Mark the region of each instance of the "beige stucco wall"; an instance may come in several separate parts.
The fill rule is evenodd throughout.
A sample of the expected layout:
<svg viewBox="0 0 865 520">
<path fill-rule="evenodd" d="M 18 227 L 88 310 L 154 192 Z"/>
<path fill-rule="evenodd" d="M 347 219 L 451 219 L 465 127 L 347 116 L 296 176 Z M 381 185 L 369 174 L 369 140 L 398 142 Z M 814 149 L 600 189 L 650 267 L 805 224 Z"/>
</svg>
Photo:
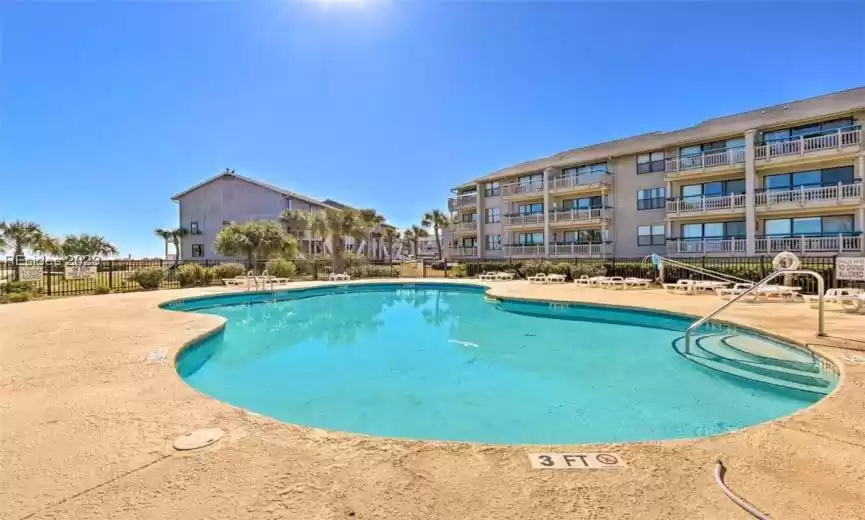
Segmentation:
<svg viewBox="0 0 865 520">
<path fill-rule="evenodd" d="M 642 257 L 654 253 L 662 254 L 665 250 L 664 246 L 637 246 L 637 227 L 641 225 L 665 224 L 666 209 L 648 210 L 637 211 L 637 191 L 641 189 L 665 187 L 664 173 L 651 173 L 636 175 L 636 155 L 614 158 L 610 163 L 610 169 L 613 173 L 614 185 L 614 193 L 611 198 L 614 209 L 614 222 L 612 226 L 615 230 L 614 254 L 621 258 L 631 258 Z"/>
</svg>

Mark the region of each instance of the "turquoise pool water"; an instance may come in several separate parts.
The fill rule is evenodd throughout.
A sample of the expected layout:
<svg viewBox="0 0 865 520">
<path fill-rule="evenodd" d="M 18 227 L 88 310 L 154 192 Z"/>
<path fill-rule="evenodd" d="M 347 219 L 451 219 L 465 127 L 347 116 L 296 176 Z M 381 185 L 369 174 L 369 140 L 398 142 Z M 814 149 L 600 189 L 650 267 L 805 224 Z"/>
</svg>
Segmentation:
<svg viewBox="0 0 865 520">
<path fill-rule="evenodd" d="M 481 288 L 435 285 L 374 284 L 293 292 L 283 291 L 267 297 L 285 300 L 254 303 L 262 295 L 246 294 L 173 303 L 167 308 L 219 315 L 228 319 L 225 329 L 181 353 L 177 362 L 178 373 L 193 387 L 220 400 L 290 423 L 380 436 L 499 443 L 574 443 L 686 438 L 715 434 L 782 416 L 815 402 L 821 395 L 732 376 L 698 364 L 677 353 L 672 345 L 690 323 L 687 317 L 582 305 L 564 307 L 540 303 L 507 302 L 497 305 L 485 302 Z"/>
</svg>

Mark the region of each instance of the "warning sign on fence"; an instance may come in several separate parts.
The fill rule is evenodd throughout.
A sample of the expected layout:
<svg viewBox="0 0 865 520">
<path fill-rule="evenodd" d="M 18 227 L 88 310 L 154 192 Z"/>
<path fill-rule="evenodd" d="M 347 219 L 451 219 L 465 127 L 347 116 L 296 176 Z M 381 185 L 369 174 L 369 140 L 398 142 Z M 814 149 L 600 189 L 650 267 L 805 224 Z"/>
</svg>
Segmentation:
<svg viewBox="0 0 865 520">
<path fill-rule="evenodd" d="M 95 265 L 70 265 L 68 264 L 64 266 L 64 273 L 65 279 L 70 280 L 88 279 L 96 276 L 97 268 Z"/>
<path fill-rule="evenodd" d="M 18 267 L 18 280 L 22 282 L 42 282 L 43 278 L 43 265 L 38 265 L 36 266 L 22 266 Z"/>
<path fill-rule="evenodd" d="M 836 260 L 836 279 L 843 280 L 852 280 L 865 281 L 865 257 L 838 257 Z"/>
</svg>

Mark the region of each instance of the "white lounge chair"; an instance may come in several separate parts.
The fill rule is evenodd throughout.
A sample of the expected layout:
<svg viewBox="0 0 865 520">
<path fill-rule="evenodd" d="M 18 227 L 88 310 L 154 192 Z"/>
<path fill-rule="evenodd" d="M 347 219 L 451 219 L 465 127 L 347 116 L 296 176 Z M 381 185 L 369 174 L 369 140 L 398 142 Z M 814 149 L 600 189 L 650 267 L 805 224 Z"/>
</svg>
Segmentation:
<svg viewBox="0 0 865 520">
<path fill-rule="evenodd" d="M 625 279 L 620 276 L 613 276 L 600 281 L 599 284 L 602 288 L 606 289 L 625 288 Z"/>
<path fill-rule="evenodd" d="M 589 286 L 590 284 L 590 277 L 587 275 L 581 275 L 580 278 L 574 280 L 574 283 L 579 286 Z"/>
<path fill-rule="evenodd" d="M 513 274 L 515 273 L 507 272 L 499 272 L 496 279 L 504 281 L 513 280 L 515 275 Z"/>
<path fill-rule="evenodd" d="M 543 273 L 536 273 L 535 275 L 527 277 L 527 280 L 532 283 L 547 283 L 547 276 Z"/>
<path fill-rule="evenodd" d="M 331 273 L 329 279 L 332 281 L 347 281 L 351 280 L 351 278 L 348 274 L 342 273 Z"/>
<path fill-rule="evenodd" d="M 723 299 L 730 299 L 744 292 L 753 287 L 753 283 L 737 283 L 731 288 L 719 288 L 715 290 L 716 294 Z"/>
<path fill-rule="evenodd" d="M 842 297 L 857 297 L 863 293 L 862 289 L 854 288 L 830 288 L 825 291 L 824 296 L 824 303 L 839 305 L 843 308 Z M 816 309 L 819 307 L 819 295 L 803 295 L 803 299 L 808 303 L 811 308 Z"/>
<path fill-rule="evenodd" d="M 624 279 L 624 288 L 629 289 L 627 288 L 647 289 L 651 286 L 652 280 L 643 278 L 629 277 Z"/>
<path fill-rule="evenodd" d="M 564 275 L 560 274 L 550 274 L 546 276 L 548 284 L 549 283 L 565 283 L 567 279 L 568 278 Z"/>
<path fill-rule="evenodd" d="M 837 298 L 843 310 L 850 313 L 860 313 L 865 311 L 865 294 L 858 294 L 860 295 L 840 296 Z"/>
<path fill-rule="evenodd" d="M 489 271 L 490 272 L 485 272 L 477 276 L 477 279 L 482 280 L 493 280 L 498 279 L 499 274 L 501 274 L 499 272 L 495 272 Z"/>
<path fill-rule="evenodd" d="M 603 276 L 597 276 L 588 278 L 588 286 L 593 287 L 601 287 L 602 283 L 611 279 L 611 277 Z"/>
<path fill-rule="evenodd" d="M 250 283 L 251 277 L 240 275 L 234 278 L 222 279 L 222 281 L 226 286 L 237 287 L 246 287 Z"/>
<path fill-rule="evenodd" d="M 694 290 L 701 290 L 714 291 L 718 289 L 722 289 L 727 287 L 731 284 L 729 282 L 719 281 L 708 281 L 703 280 L 699 281 L 694 281 Z"/>
<path fill-rule="evenodd" d="M 674 283 L 663 283 L 662 286 L 667 294 L 688 295 L 695 294 L 695 286 L 693 280 L 685 279 L 681 279 Z"/>
</svg>

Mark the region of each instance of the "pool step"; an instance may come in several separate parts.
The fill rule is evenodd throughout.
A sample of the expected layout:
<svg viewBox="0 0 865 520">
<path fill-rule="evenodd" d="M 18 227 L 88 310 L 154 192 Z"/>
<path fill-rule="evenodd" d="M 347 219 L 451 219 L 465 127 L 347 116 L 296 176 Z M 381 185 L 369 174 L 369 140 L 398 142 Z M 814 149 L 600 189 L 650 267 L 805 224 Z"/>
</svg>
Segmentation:
<svg viewBox="0 0 865 520">
<path fill-rule="evenodd" d="M 689 353 L 685 352 L 684 337 L 680 337 L 673 342 L 674 349 L 685 358 L 702 366 L 738 377 L 787 388 L 821 394 L 828 394 L 834 386 L 835 378 L 833 374 L 821 371 L 818 359 L 814 361 L 817 370 L 809 366 L 807 370 L 802 370 L 788 366 L 763 363 L 736 348 L 729 347 L 723 340 L 731 335 L 723 334 L 702 334 L 693 336 Z M 732 335 L 738 338 L 732 342 L 739 341 L 738 345 L 743 346 L 742 338 L 749 343 L 763 341 L 759 338 Z"/>
<path fill-rule="evenodd" d="M 819 373 L 821 369 L 819 359 L 812 353 L 802 349 L 776 342 L 768 338 L 764 339 L 735 334 L 723 336 L 720 341 L 727 351 L 741 359 L 758 362 L 762 364 L 795 369 L 801 371 Z"/>
</svg>

